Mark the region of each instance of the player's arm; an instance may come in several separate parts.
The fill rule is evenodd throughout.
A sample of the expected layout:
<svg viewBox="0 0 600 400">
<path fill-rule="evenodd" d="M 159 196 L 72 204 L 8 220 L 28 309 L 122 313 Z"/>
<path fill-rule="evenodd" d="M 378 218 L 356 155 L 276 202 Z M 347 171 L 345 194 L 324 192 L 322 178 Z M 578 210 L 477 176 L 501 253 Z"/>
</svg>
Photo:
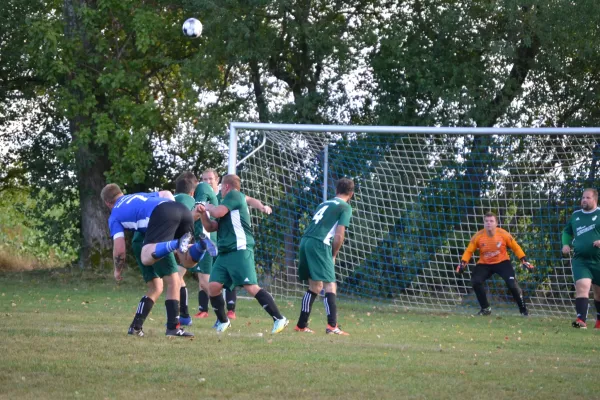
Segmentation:
<svg viewBox="0 0 600 400">
<path fill-rule="evenodd" d="M 337 255 L 343 243 L 345 236 L 345 231 L 346 227 L 339 224 L 336 228 L 334 235 L 332 247 L 332 253 L 334 262 Z"/>
<path fill-rule="evenodd" d="M 562 233 L 561 241 L 563 246 L 562 247 L 562 253 L 566 255 L 568 255 L 569 254 L 571 250 L 570 245 L 572 243 L 573 239 L 573 232 L 572 227 L 570 221 L 569 222 L 563 230 Z"/>
<path fill-rule="evenodd" d="M 196 207 L 195 211 L 199 213 L 200 219 L 204 228 L 208 232 L 212 232 L 217 231 L 218 227 L 218 221 L 212 220 L 207 212 L 208 210 L 208 206 L 215 208 L 219 208 L 209 204 L 205 205 L 199 203 Z"/>
<path fill-rule="evenodd" d="M 268 215 L 272 213 L 272 211 L 271 207 L 264 205 L 260 200 L 247 196 L 246 197 L 246 201 L 249 207 L 251 207 L 257 209 L 263 213 L 268 214 Z"/>
<path fill-rule="evenodd" d="M 159 191 L 158 193 L 159 197 L 168 199 L 174 201 L 175 201 L 174 197 L 171 191 L 166 190 L 164 191 Z"/>
<path fill-rule="evenodd" d="M 531 270 L 535 267 L 530 263 L 527 260 L 525 253 L 515 239 L 509 234 L 508 234 L 506 239 L 508 247 L 509 247 L 520 260 L 523 268 Z"/>
<path fill-rule="evenodd" d="M 461 258 L 461 260 L 459 264 L 456 268 L 456 272 L 458 273 L 462 273 L 468 264 L 470 260 L 477 248 L 477 241 L 475 237 L 473 237 L 470 242 L 467 248 L 463 254 Z"/>
<path fill-rule="evenodd" d="M 211 204 L 206 204 L 205 207 L 206 211 L 210 214 L 211 217 L 216 218 L 220 218 L 224 216 L 228 213 L 229 213 L 229 209 L 224 205 L 220 204 L 222 205 L 215 206 Z"/>
<path fill-rule="evenodd" d="M 120 236 L 113 239 L 113 252 L 114 272 L 114 276 L 117 282 L 121 280 L 121 274 L 124 268 L 125 264 L 126 251 L 125 240 L 124 236 Z"/>
</svg>

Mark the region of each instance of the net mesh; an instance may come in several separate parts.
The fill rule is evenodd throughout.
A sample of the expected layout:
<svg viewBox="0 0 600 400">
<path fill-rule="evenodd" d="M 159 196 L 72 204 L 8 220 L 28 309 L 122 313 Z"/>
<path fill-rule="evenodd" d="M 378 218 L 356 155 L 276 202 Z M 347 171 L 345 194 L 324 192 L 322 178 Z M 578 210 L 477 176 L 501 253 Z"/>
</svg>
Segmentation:
<svg viewBox="0 0 600 400">
<path fill-rule="evenodd" d="M 297 280 L 297 263 L 300 239 L 316 208 L 323 200 L 324 176 L 327 176 L 327 196 L 334 197 L 334 181 L 343 176 L 353 178 L 357 187 L 352 201 L 353 216 L 335 265 L 339 295 L 375 300 L 413 309 L 436 311 L 476 311 L 477 303 L 469 282 L 476 256 L 464 274 L 456 275 L 454 270 L 471 237 L 483 227 L 483 215 L 489 210 L 499 215 L 499 225 L 514 236 L 536 268 L 533 272 L 523 271 L 511 252 L 519 282 L 532 315 L 572 314 L 574 289 L 569 259 L 561 255 L 561 231 L 572 212 L 578 208 L 583 188 L 598 186 L 597 167 L 600 160 L 600 136 L 591 135 L 494 135 L 325 133 L 242 130 L 238 160 L 255 151 L 237 167 L 244 193 L 272 206 L 273 214 L 268 217 L 252 212 L 256 243 L 255 258 L 261 282 L 275 295 L 300 298 L 306 290 L 305 284 Z M 485 283 L 492 307 L 518 312 L 501 277 L 495 276 Z"/>
</svg>

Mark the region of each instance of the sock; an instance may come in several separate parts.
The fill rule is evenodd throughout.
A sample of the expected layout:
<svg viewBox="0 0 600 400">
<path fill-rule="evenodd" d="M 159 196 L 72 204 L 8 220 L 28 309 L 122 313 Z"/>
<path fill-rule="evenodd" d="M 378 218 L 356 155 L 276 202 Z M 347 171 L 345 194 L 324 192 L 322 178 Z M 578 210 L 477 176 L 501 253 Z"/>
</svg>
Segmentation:
<svg viewBox="0 0 600 400">
<path fill-rule="evenodd" d="M 151 310 L 154 305 L 154 301 L 147 296 L 143 296 L 140 301 L 133 321 L 131 325 L 137 330 L 142 329 L 143 324 L 145 320 L 149 314 Z"/>
<path fill-rule="evenodd" d="M 219 321 L 219 322 L 223 323 L 228 321 L 228 319 L 225 312 L 225 302 L 221 293 L 220 295 L 210 297 L 210 301 L 214 311 Z"/>
<path fill-rule="evenodd" d="M 483 283 L 478 283 L 480 284 L 473 284 L 473 288 L 481 308 L 484 309 L 489 308 L 489 302 L 488 302 Z"/>
<path fill-rule="evenodd" d="M 600 320 L 600 300 L 594 300 L 594 304 L 596 309 L 597 314 L 596 319 L 599 320 Z"/>
<path fill-rule="evenodd" d="M 317 294 L 307 290 L 302 300 L 300 317 L 298 321 L 297 326 L 302 329 L 307 327 L 309 318 L 311 312 L 312 306 L 314 302 L 317 297 Z"/>
<path fill-rule="evenodd" d="M 255 296 L 255 298 L 263 308 L 274 320 L 278 319 L 282 319 L 284 317 L 280 313 L 275 303 L 273 298 L 270 293 L 263 289 L 261 289 Z"/>
<path fill-rule="evenodd" d="M 520 311 L 522 311 L 526 309 L 520 288 L 516 287 L 518 288 L 511 288 L 509 289 L 512 295 L 518 306 Z"/>
<path fill-rule="evenodd" d="M 178 246 L 178 240 L 176 239 L 174 240 L 165 242 L 157 243 L 155 249 L 156 250 L 152 253 L 152 257 L 156 259 L 159 259 L 164 257 L 170 253 L 176 250 Z"/>
<path fill-rule="evenodd" d="M 586 297 L 578 297 L 575 302 L 576 306 L 576 308 L 577 318 L 578 318 L 585 322 L 587 318 L 588 307 L 589 299 Z"/>
<path fill-rule="evenodd" d="M 193 246 L 188 249 L 188 251 L 193 261 L 198 262 L 202 259 L 206 252 L 206 251 L 200 248 L 199 243 L 195 243 Z"/>
<path fill-rule="evenodd" d="M 324 303 L 327 315 L 327 321 L 329 326 L 333 327 L 337 327 L 337 313 L 336 298 L 336 294 L 332 293 L 326 293 Z"/>
<path fill-rule="evenodd" d="M 198 310 L 201 311 L 208 312 L 208 307 L 209 297 L 207 294 L 204 290 L 200 290 L 198 293 L 198 301 L 199 305 Z"/>
<path fill-rule="evenodd" d="M 235 311 L 237 296 L 236 290 L 231 290 L 227 289 L 226 292 L 227 310 L 230 311 Z"/>
<path fill-rule="evenodd" d="M 172 299 L 165 300 L 165 304 L 167 316 L 167 329 L 171 330 L 176 329 L 179 322 L 179 301 Z"/>
<path fill-rule="evenodd" d="M 180 316 L 182 317 L 189 318 L 188 301 L 188 295 L 187 286 L 186 288 L 185 286 L 180 288 Z"/>
</svg>

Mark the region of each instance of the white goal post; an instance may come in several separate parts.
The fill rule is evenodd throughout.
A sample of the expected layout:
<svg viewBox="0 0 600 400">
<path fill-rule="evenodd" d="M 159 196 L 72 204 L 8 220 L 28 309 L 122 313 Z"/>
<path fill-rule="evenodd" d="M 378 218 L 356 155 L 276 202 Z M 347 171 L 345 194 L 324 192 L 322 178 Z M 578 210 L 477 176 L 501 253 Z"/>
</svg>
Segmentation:
<svg viewBox="0 0 600 400">
<path fill-rule="evenodd" d="M 344 176 L 354 179 L 357 191 L 352 201 L 353 215 L 345 242 L 335 263 L 340 296 L 373 300 L 414 309 L 434 311 L 476 311 L 477 303 L 470 284 L 470 272 L 477 258 L 473 259 L 465 274 L 457 275 L 454 270 L 472 235 L 483 228 L 483 215 L 490 210 L 499 215 L 499 225 L 512 234 L 536 267 L 533 272 L 522 271 L 516 261 L 517 277 L 532 315 L 572 315 L 574 290 L 569 259 L 561 255 L 561 231 L 572 212 L 578 209 L 583 188 L 600 184 L 600 128 L 467 128 L 431 127 L 340 126 L 249 123 L 231 122 L 228 173 L 237 173 L 242 178 L 242 192 L 271 206 L 274 212 L 269 217 L 253 213 L 253 227 L 256 241 L 255 258 L 260 280 L 274 295 L 300 299 L 307 287 L 296 278 L 298 248 L 301 236 L 318 204 L 325 198 L 334 196 L 334 181 Z M 496 276 L 486 283 L 490 302 L 496 311 L 504 308 L 511 313 L 518 312 L 502 280 Z"/>
</svg>

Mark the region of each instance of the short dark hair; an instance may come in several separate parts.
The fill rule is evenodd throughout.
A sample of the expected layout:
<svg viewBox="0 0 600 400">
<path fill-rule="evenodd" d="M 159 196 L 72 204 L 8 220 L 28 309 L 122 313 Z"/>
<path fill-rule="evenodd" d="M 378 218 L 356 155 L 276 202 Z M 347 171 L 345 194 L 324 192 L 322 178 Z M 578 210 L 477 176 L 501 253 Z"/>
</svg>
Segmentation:
<svg viewBox="0 0 600 400">
<path fill-rule="evenodd" d="M 584 194 L 586 192 L 592 192 L 593 196 L 596 201 L 598 201 L 598 191 L 596 189 L 592 188 L 587 188 L 584 190 Z"/>
<path fill-rule="evenodd" d="M 340 178 L 336 183 L 336 194 L 347 195 L 348 195 L 354 192 L 354 183 L 352 179 L 346 178 Z"/>
<path fill-rule="evenodd" d="M 186 171 L 182 173 L 176 178 L 176 185 L 179 180 L 181 180 L 186 179 L 191 180 L 192 183 L 197 184 L 198 182 L 198 180 L 194 173 L 190 171 Z"/>
<path fill-rule="evenodd" d="M 497 216 L 494 212 L 489 211 L 485 213 L 484 218 L 487 217 L 494 217 L 496 221 L 498 221 L 498 217 Z"/>
<path fill-rule="evenodd" d="M 197 183 L 190 179 L 189 178 L 181 179 L 178 178 L 176 181 L 176 193 L 183 193 L 188 194 L 194 190 Z"/>
</svg>

